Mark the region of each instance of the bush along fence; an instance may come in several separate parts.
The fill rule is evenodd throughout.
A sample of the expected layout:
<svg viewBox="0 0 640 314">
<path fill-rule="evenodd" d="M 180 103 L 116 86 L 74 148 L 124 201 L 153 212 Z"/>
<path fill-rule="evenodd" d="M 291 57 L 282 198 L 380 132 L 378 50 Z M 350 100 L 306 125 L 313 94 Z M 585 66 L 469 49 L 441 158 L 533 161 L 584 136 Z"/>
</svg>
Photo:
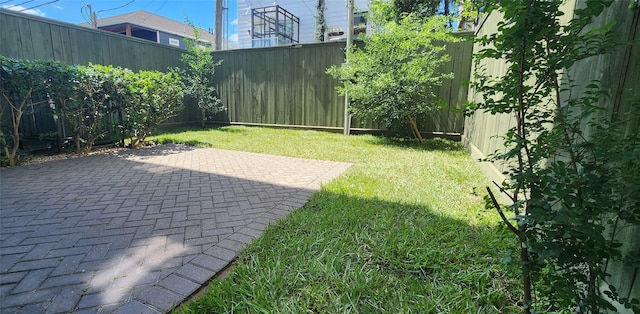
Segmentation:
<svg viewBox="0 0 640 314">
<path fill-rule="evenodd" d="M 76 153 L 87 153 L 95 143 L 124 143 L 125 138 L 131 138 L 131 146 L 139 146 L 154 126 L 179 113 L 183 107 L 183 85 L 178 74 L 174 72 L 143 71 L 135 72 L 122 68 L 102 65 L 72 66 L 57 61 L 25 60 L 17 60 L 0 56 L 0 147 L 8 165 L 14 166 L 19 159 L 19 149 L 30 140 L 40 141 L 49 140 L 49 148 L 61 148 L 67 144 L 74 147 Z"/>
</svg>

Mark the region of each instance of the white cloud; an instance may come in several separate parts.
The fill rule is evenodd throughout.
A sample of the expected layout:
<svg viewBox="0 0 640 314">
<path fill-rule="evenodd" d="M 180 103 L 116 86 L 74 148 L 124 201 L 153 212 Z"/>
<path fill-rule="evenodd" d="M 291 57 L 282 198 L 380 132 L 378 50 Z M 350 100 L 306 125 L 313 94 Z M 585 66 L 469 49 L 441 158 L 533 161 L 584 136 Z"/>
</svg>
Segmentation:
<svg viewBox="0 0 640 314">
<path fill-rule="evenodd" d="M 21 11 L 21 12 L 34 15 L 44 17 L 46 14 L 42 11 L 38 9 L 30 9 L 26 10 L 26 8 L 22 6 L 15 6 L 7 5 L 3 5 L 3 8 L 6 9 L 16 11 Z"/>
<path fill-rule="evenodd" d="M 237 18 L 231 21 L 231 25 L 238 25 L 238 19 Z"/>
<path fill-rule="evenodd" d="M 229 35 L 228 41 L 233 42 L 237 42 L 238 40 L 238 34 L 236 33 Z"/>
</svg>

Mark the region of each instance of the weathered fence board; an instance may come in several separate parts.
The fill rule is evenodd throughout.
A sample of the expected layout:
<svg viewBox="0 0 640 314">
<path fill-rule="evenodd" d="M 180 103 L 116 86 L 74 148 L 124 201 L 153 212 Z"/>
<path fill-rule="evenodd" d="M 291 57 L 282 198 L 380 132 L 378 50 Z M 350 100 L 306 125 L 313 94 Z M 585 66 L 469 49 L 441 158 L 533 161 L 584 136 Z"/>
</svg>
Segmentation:
<svg viewBox="0 0 640 314">
<path fill-rule="evenodd" d="M 6 10 L 0 9 L 0 26 L 2 30 L 0 37 L 0 54 L 8 57 L 20 59 L 50 59 L 64 62 L 69 64 L 84 65 L 91 63 L 126 67 L 135 71 L 140 70 L 165 70 L 169 67 L 176 67 L 181 66 L 180 55 L 185 51 L 174 47 L 162 45 L 137 38 L 126 37 L 121 35 L 74 25 Z"/>
<path fill-rule="evenodd" d="M 215 70 L 219 93 L 224 105 L 228 108 L 229 120 L 233 122 L 331 127 L 342 127 L 342 118 L 343 98 L 335 92 L 336 82 L 332 77 L 325 73 L 325 69 L 333 65 L 341 63 L 344 58 L 342 42 L 299 46 L 263 48 L 232 51 L 214 52 L 215 58 L 224 62 Z"/>
</svg>

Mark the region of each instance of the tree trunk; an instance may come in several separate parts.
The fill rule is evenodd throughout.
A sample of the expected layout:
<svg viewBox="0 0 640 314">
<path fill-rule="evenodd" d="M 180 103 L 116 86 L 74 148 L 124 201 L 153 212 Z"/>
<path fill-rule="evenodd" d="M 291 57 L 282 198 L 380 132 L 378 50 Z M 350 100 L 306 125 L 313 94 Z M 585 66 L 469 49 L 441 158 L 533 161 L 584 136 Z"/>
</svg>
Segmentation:
<svg viewBox="0 0 640 314">
<path fill-rule="evenodd" d="M 17 112 L 14 117 L 14 113 L 13 106 L 11 111 L 12 115 L 13 123 L 13 132 L 12 136 L 13 140 L 13 146 L 10 152 L 11 154 L 7 156 L 9 160 L 9 165 L 13 168 L 16 164 L 16 158 L 17 151 L 19 147 L 19 127 L 21 119 L 22 114 L 22 110 L 24 106 L 24 101 L 20 106 L 20 107 L 16 109 Z"/>
<path fill-rule="evenodd" d="M 30 89 L 23 100 L 17 108 L 13 104 L 8 97 L 4 93 L 3 95 L 9 106 L 10 110 L 13 133 L 12 135 L 13 145 L 11 149 L 8 149 L 8 145 L 5 144 L 4 150 L 9 162 L 9 166 L 13 167 L 16 165 L 16 161 L 15 157 L 17 153 L 19 146 L 19 127 L 21 119 L 23 113 L 23 109 L 31 95 L 33 89 Z M 0 136 L 4 137 L 4 133 L 0 130 Z M 2 112 L 0 112 L 0 117 L 2 116 Z"/>
<path fill-rule="evenodd" d="M 408 117 L 409 123 L 410 125 L 415 138 L 417 138 L 418 139 L 420 143 L 424 143 L 424 140 L 421 135 L 420 131 L 419 131 L 416 123 L 414 118 L 410 116 Z"/>
<path fill-rule="evenodd" d="M 81 146 L 81 137 L 79 133 L 76 133 L 76 137 L 75 141 L 76 147 L 76 154 L 80 154 L 82 153 Z"/>
<path fill-rule="evenodd" d="M 523 239 L 520 242 L 520 257 L 522 265 L 523 285 L 523 290 L 524 314 L 531 314 L 532 298 L 531 270 L 529 264 L 530 262 L 528 253 L 528 249 Z M 522 234 L 524 234 L 524 230 L 521 230 Z"/>
</svg>

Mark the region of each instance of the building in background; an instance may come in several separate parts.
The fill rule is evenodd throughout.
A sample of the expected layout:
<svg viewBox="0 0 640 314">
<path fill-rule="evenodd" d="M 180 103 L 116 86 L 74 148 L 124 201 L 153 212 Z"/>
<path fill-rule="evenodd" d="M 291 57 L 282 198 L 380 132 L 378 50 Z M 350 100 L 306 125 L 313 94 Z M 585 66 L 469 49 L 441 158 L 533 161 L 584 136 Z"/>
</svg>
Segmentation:
<svg viewBox="0 0 640 314">
<path fill-rule="evenodd" d="M 193 38 L 193 29 L 190 25 L 148 12 L 143 10 L 123 14 L 104 18 L 97 19 L 97 28 L 103 30 L 143 39 L 159 43 L 182 48 L 187 48 L 183 38 Z M 212 47 L 215 40 L 214 35 L 207 31 L 201 29 L 200 41 L 202 46 Z M 81 26 L 91 27 L 91 23 L 80 23 Z"/>
<path fill-rule="evenodd" d="M 238 34 L 236 46 L 240 48 L 260 47 L 289 44 L 316 42 L 316 21 L 318 0 L 238 0 Z M 337 40 L 345 38 L 348 21 L 347 16 L 347 0 L 325 0 L 325 10 L 324 15 L 327 26 L 327 40 Z M 355 9 L 354 24 L 355 33 L 361 33 L 366 31 L 366 21 L 362 13 L 368 11 L 369 0 L 354 0 Z"/>
</svg>

